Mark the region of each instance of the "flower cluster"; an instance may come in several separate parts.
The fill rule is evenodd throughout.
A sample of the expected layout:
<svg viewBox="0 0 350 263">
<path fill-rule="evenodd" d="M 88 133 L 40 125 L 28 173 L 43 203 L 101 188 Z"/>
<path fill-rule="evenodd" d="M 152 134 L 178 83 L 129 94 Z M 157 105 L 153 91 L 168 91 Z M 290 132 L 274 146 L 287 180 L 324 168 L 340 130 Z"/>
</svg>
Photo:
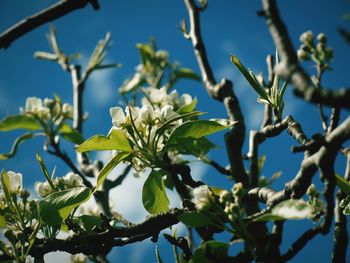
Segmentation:
<svg viewBox="0 0 350 263">
<path fill-rule="evenodd" d="M 185 93 L 180 96 L 176 90 L 174 90 L 168 94 L 167 89 L 166 87 L 163 87 L 159 89 L 151 88 L 144 89 L 145 98 L 144 96 L 141 101 L 143 105 L 151 105 L 154 107 L 160 107 L 160 108 L 164 106 L 172 106 L 175 111 L 186 105 L 190 104 L 192 102 L 192 98 L 189 94 Z"/>
<path fill-rule="evenodd" d="M 317 35 L 317 42 L 316 47 L 314 41 L 314 36 L 311 30 L 303 33 L 300 37 L 301 45 L 297 53 L 299 60 L 313 60 L 317 65 L 321 65 L 325 68 L 329 68 L 328 64 L 333 57 L 333 49 L 326 46 L 327 42 L 327 38 L 325 34 L 321 33 Z"/>
<path fill-rule="evenodd" d="M 127 106 L 124 111 L 121 107 L 114 107 L 110 109 L 110 113 L 113 125 L 112 129 L 118 129 L 124 132 L 124 133 L 131 143 L 134 149 L 143 149 L 133 157 L 133 165 L 136 171 L 143 171 L 146 166 L 152 167 L 152 164 L 146 162 L 142 154 L 146 152 L 156 155 L 155 153 L 162 151 L 168 136 L 175 126 L 176 127 L 182 123 L 182 119 L 178 111 L 182 107 L 192 103 L 192 98 L 190 95 L 186 94 L 179 96 L 176 90 L 175 90 L 168 94 L 165 88 L 158 89 L 150 88 L 144 91 L 145 97 L 141 100 L 142 106 L 141 108 L 134 106 Z M 164 133 L 156 137 L 158 129 L 167 122 L 173 120 L 167 127 Z"/>
<path fill-rule="evenodd" d="M 71 105 L 67 103 L 63 103 L 57 98 L 54 99 L 46 98 L 43 100 L 39 98 L 35 97 L 28 97 L 25 104 L 25 108 L 20 108 L 21 114 L 32 114 L 38 117 L 43 120 L 54 119 L 57 123 L 64 119 L 73 119 L 73 109 Z"/>
<path fill-rule="evenodd" d="M 68 172 L 64 177 L 51 180 L 51 185 L 48 181 L 42 182 L 36 182 L 35 185 L 35 190 L 39 196 L 44 197 L 45 197 L 56 190 L 57 189 L 62 189 L 60 190 L 67 189 L 82 186 L 83 184 L 82 178 L 78 175 L 73 173 L 74 172 Z"/>
</svg>

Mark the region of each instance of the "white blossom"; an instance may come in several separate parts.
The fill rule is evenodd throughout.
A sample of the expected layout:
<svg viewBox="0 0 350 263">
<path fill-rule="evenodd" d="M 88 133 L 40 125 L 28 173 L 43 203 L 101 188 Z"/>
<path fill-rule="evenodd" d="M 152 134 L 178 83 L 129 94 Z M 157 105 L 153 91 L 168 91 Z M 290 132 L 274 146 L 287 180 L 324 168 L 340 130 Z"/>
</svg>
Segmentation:
<svg viewBox="0 0 350 263">
<path fill-rule="evenodd" d="M 149 99 L 150 99 L 152 103 L 157 104 L 162 104 L 162 102 L 167 102 L 167 98 L 168 96 L 167 92 L 166 87 L 163 87 L 159 89 L 153 88 L 152 87 L 149 91 Z"/>
<path fill-rule="evenodd" d="M 114 108 L 110 108 L 110 113 L 112 120 L 113 125 L 117 127 L 122 127 L 120 126 L 126 122 L 126 117 L 122 108 L 120 107 L 112 107 Z"/>
<path fill-rule="evenodd" d="M 180 96 L 178 103 L 179 108 L 185 105 L 187 105 L 191 103 L 192 102 L 192 98 L 189 94 L 185 93 L 184 94 Z"/>
<path fill-rule="evenodd" d="M 213 194 L 207 185 L 202 185 L 198 187 L 197 187 L 192 190 L 192 202 L 194 203 L 197 210 L 202 210 L 206 209 L 210 207 L 213 199 Z"/>
<path fill-rule="evenodd" d="M 144 123 L 147 124 L 152 123 L 154 120 L 155 115 L 152 106 L 148 105 L 144 105 L 140 110 L 139 115 L 140 120 Z"/>
<path fill-rule="evenodd" d="M 7 173 L 9 181 L 9 186 L 8 184 L 10 194 L 17 194 L 22 188 L 22 174 L 20 173 L 16 173 L 12 171 L 8 171 Z"/>
<path fill-rule="evenodd" d="M 173 107 L 169 105 L 165 105 L 165 106 L 161 108 L 160 113 L 160 118 L 161 122 L 164 122 L 168 120 L 176 117 L 180 115 L 174 111 L 173 112 Z"/>
<path fill-rule="evenodd" d="M 45 182 L 36 182 L 35 185 L 35 190 L 38 195 L 42 197 L 45 197 L 50 194 L 53 190 L 48 182 L 47 181 Z"/>
<path fill-rule="evenodd" d="M 69 188 L 74 187 L 82 186 L 83 182 L 82 178 L 79 175 L 72 172 L 68 172 L 64 177 L 63 176 L 64 182 Z"/>
</svg>

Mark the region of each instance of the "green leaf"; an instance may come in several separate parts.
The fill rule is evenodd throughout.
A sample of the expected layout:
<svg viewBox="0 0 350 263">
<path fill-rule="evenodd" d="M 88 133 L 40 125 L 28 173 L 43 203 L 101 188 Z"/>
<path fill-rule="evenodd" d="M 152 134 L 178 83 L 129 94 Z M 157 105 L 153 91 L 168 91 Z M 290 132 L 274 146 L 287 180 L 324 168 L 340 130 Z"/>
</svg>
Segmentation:
<svg viewBox="0 0 350 263">
<path fill-rule="evenodd" d="M 102 225 L 101 218 L 99 216 L 91 215 L 83 215 L 79 217 L 79 219 L 81 222 L 83 226 L 86 231 L 90 232 L 92 231 L 94 227 L 98 227 Z"/>
<path fill-rule="evenodd" d="M 196 106 L 198 101 L 196 97 L 195 97 L 190 104 L 184 105 L 177 110 L 178 113 L 181 114 L 189 113 L 193 111 L 194 111 L 194 110 Z"/>
<path fill-rule="evenodd" d="M 10 186 L 10 182 L 9 177 L 6 171 L 4 170 L 2 170 L 1 173 L 1 183 L 2 189 L 4 193 L 5 197 L 8 202 L 11 200 Z"/>
<path fill-rule="evenodd" d="M 303 200 L 297 199 L 290 199 L 282 202 L 273 207 L 271 210 L 255 219 L 253 220 L 256 221 L 265 221 L 288 220 L 293 219 L 296 220 L 301 220 L 306 218 L 310 218 L 312 215 L 312 207 L 308 203 Z"/>
<path fill-rule="evenodd" d="M 100 187 L 106 178 L 109 173 L 122 161 L 128 157 L 131 153 L 129 152 L 120 152 L 110 160 L 102 169 L 99 173 L 97 179 L 97 181 L 95 191 Z"/>
<path fill-rule="evenodd" d="M 237 56 L 232 55 L 231 57 L 231 61 L 239 70 L 253 88 L 260 96 L 260 97 L 269 102 L 270 102 L 268 93 L 265 90 L 249 72 L 240 61 Z"/>
<path fill-rule="evenodd" d="M 183 120 L 187 118 L 192 118 L 196 116 L 199 116 L 205 113 L 197 111 L 192 111 L 194 112 L 185 113 L 176 117 L 172 118 L 168 120 L 159 127 L 156 131 L 156 136 L 162 135 L 169 127 L 171 124 L 178 120 L 183 119 Z"/>
<path fill-rule="evenodd" d="M 192 69 L 186 68 L 178 68 L 180 69 L 176 69 L 175 72 L 174 72 L 177 78 L 186 78 L 195 80 L 200 81 L 201 78 L 200 78 L 198 74 L 195 73 Z"/>
<path fill-rule="evenodd" d="M 178 218 L 181 222 L 190 227 L 203 227 L 209 225 L 212 221 L 211 219 L 204 214 L 200 212 L 188 212 L 180 215 Z"/>
<path fill-rule="evenodd" d="M 74 208 L 85 202 L 90 198 L 92 194 L 92 190 L 88 188 L 82 187 L 76 187 L 56 192 L 54 192 L 46 197 L 45 199 L 41 200 L 40 204 L 41 218 L 45 223 L 51 226 L 55 226 L 61 224 L 69 215 Z"/>
<path fill-rule="evenodd" d="M 33 131 L 42 129 L 41 125 L 40 124 L 34 117 L 27 115 L 16 115 L 14 116 L 9 116 L 0 121 L 0 131 L 10 131 L 18 129 L 23 129 Z"/>
<path fill-rule="evenodd" d="M 6 220 L 4 216 L 0 215 L 0 228 L 5 228 L 6 226 Z"/>
<path fill-rule="evenodd" d="M 76 147 L 76 150 L 80 152 L 84 152 L 94 150 L 116 150 L 126 152 L 130 152 L 133 150 L 132 149 L 125 134 L 120 130 L 118 129 L 112 129 L 108 135 L 107 137 L 103 135 L 96 135 L 88 139 L 81 144 Z"/>
<path fill-rule="evenodd" d="M 211 149 L 217 148 L 217 146 L 204 137 L 201 137 L 201 138 L 189 141 L 189 142 L 177 147 L 177 152 L 183 154 L 190 154 L 196 157 L 200 158 L 206 156 Z"/>
<path fill-rule="evenodd" d="M 157 171 L 153 169 L 151 173 L 148 177 L 144 184 L 142 192 L 142 198 L 143 204 L 145 208 L 149 213 L 154 214 L 167 212 L 169 209 L 169 200 L 166 194 L 165 189 L 164 183 L 162 177 L 164 175 L 164 171 L 161 170 Z"/>
<path fill-rule="evenodd" d="M 54 189 L 55 189 L 55 187 L 53 183 L 51 178 L 42 158 L 38 152 L 36 155 L 37 162 L 38 161 L 44 175 L 46 179 L 50 185 L 51 188 Z"/>
<path fill-rule="evenodd" d="M 342 177 L 338 175 L 335 175 L 336 183 L 340 189 L 348 195 L 350 195 L 350 183 L 347 181 Z"/>
<path fill-rule="evenodd" d="M 27 134 L 22 135 L 15 140 L 12 146 L 12 148 L 10 152 L 8 153 L 4 153 L 0 154 L 0 160 L 6 160 L 13 157 L 17 152 L 19 145 L 23 142 L 33 137 L 34 135 L 30 133 L 25 133 Z"/>
<path fill-rule="evenodd" d="M 198 139 L 228 128 L 231 126 L 222 125 L 215 121 L 203 120 L 196 120 L 194 121 L 189 121 L 185 122 L 177 127 L 173 131 L 170 135 L 166 147 L 168 148 L 183 144 L 185 139 L 190 140 Z"/>
<path fill-rule="evenodd" d="M 223 242 L 211 240 L 201 244 L 195 251 L 192 256 L 189 262 L 192 263 L 207 263 L 226 262 L 230 262 L 229 258 L 228 253 L 229 244 Z"/>
<path fill-rule="evenodd" d="M 69 125 L 65 123 L 64 123 L 59 130 L 60 135 L 66 140 L 76 144 L 80 144 L 84 142 L 84 139 L 81 133 Z"/>
<path fill-rule="evenodd" d="M 141 55 L 142 63 L 145 64 L 148 62 L 155 56 L 153 48 L 150 46 L 152 45 L 139 43 L 135 45 L 139 50 Z"/>
<path fill-rule="evenodd" d="M 259 158 L 258 163 L 258 173 L 261 174 L 261 172 L 266 160 L 266 155 L 263 155 Z"/>
</svg>

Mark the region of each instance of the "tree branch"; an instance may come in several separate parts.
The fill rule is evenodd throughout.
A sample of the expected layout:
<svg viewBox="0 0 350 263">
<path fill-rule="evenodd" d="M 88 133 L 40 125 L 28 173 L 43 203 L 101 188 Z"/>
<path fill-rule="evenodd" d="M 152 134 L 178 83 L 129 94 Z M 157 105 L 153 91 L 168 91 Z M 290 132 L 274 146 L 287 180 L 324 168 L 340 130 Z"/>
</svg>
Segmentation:
<svg viewBox="0 0 350 263">
<path fill-rule="evenodd" d="M 231 132 L 225 135 L 225 140 L 231 167 L 231 172 L 233 177 L 237 182 L 241 182 L 247 187 L 248 180 L 243 163 L 242 156 L 242 148 L 245 136 L 245 129 L 244 118 L 239 105 L 239 102 L 233 91 L 233 83 L 227 79 L 222 79 L 220 83 L 217 83 L 215 79 L 207 57 L 205 46 L 200 31 L 200 17 L 199 15 L 202 9 L 196 6 L 193 0 L 185 0 L 185 2 L 188 12 L 190 20 L 190 32 L 186 34 L 186 38 L 191 39 L 197 61 L 200 69 L 204 85 L 207 91 L 210 95 L 213 98 L 224 103 L 230 120 L 239 122 L 232 128 Z"/>
<path fill-rule="evenodd" d="M 44 24 L 50 21 L 52 21 L 65 15 L 73 11 L 84 7 L 90 3 L 95 11 L 99 9 L 98 0 L 65 0 L 63 1 L 59 1 L 53 5 L 37 13 L 22 20 L 8 29 L 0 35 L 0 48 L 6 48 L 10 46 L 14 41 L 27 33 Z"/>
<path fill-rule="evenodd" d="M 289 36 L 286 27 L 280 17 L 275 0 L 262 0 L 264 12 L 264 15 L 272 37 L 282 59 L 280 64 L 275 69 L 275 73 L 279 75 L 293 84 L 295 94 L 300 97 L 309 102 L 322 104 L 334 107 L 336 106 L 350 109 L 350 88 L 345 88 L 336 90 L 318 89 L 312 84 L 307 74 L 299 65 L 296 53 Z"/>
<path fill-rule="evenodd" d="M 346 255 L 349 238 L 347 228 L 347 217 L 343 214 L 342 209 L 339 205 L 341 200 L 345 198 L 346 194 L 343 191 L 339 190 L 336 196 L 336 204 L 334 210 L 335 219 L 334 234 L 334 245 L 333 249 L 332 258 L 333 262 L 339 262 L 346 263 Z M 350 149 L 347 149 L 347 162 L 345 174 L 344 178 L 346 181 L 350 181 Z"/>
<path fill-rule="evenodd" d="M 318 167 L 325 174 L 329 174 L 331 168 L 333 169 L 333 162 L 338 150 L 342 143 L 350 138 L 350 116 L 346 120 L 333 131 L 325 136 L 325 145 L 321 147 L 318 151 L 309 156 L 306 154 L 298 173 L 293 180 L 289 181 L 284 189 L 278 192 L 265 187 L 252 189 L 248 192 L 248 196 L 256 198 L 266 203 L 267 207 L 271 207 L 285 200 L 292 198 L 297 199 L 303 196 L 311 183 L 312 178 L 316 172 Z M 331 180 L 333 179 L 327 178 Z"/>
<path fill-rule="evenodd" d="M 60 239 L 37 239 L 30 253 L 34 257 L 40 256 L 53 251 L 65 251 L 72 254 L 82 253 L 88 255 L 95 255 L 102 254 L 111 247 L 116 246 L 120 246 L 144 240 L 150 237 L 157 235 L 160 231 L 169 227 L 179 222 L 177 217 L 184 212 L 184 210 L 178 209 L 173 209 L 166 213 L 153 216 L 142 223 L 128 227 L 119 227 L 113 228 L 101 233 L 91 233 L 83 235 L 72 236 L 64 240 Z M 100 244 L 97 246 L 93 246 L 90 244 Z"/>
</svg>

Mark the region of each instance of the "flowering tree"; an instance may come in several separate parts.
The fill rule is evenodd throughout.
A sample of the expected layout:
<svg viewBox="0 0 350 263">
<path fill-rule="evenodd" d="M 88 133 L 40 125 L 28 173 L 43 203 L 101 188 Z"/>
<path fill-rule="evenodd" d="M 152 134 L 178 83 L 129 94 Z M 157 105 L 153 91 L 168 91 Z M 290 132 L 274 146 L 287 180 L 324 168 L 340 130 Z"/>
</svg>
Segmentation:
<svg viewBox="0 0 350 263">
<path fill-rule="evenodd" d="M 206 54 L 200 28 L 200 15 L 207 7 L 207 1 L 184 0 L 189 16 L 189 26 L 184 20 L 180 27 L 185 38 L 191 41 L 200 71 L 200 77 L 192 70 L 170 61 L 168 52 L 157 49 L 154 41 L 137 45 L 140 55 L 140 62 L 131 78 L 127 79 L 118 90 L 125 104 L 110 108 L 111 128 L 105 134 L 85 138 L 83 134 L 84 121 L 83 94 L 86 82 L 94 71 L 120 67 L 119 64 L 105 62 L 110 46 L 110 33 L 98 42 L 85 68 L 74 63 L 78 56 L 63 53 L 53 26 L 48 35 L 51 51 L 37 51 L 35 58 L 56 62 L 71 76 L 73 85 L 73 105 L 63 102 L 58 95 L 43 99 L 30 96 L 18 114 L 5 117 L 0 123 L 0 132 L 8 132 L 19 129 L 26 132 L 15 140 L 11 152 L 0 155 L 1 161 L 15 157 L 21 143 L 34 137 L 43 137 L 43 150 L 61 160 L 72 170 L 61 178 L 49 172 L 41 155 L 37 153 L 36 157 L 46 180 L 34 184 L 39 199 L 33 199 L 22 185 L 22 175 L 17 172 L 1 170 L 0 223 L 6 241 L 0 241 L 1 259 L 22 262 L 34 258 L 35 262 L 42 262 L 45 254 L 54 251 L 65 251 L 71 253 L 73 262 L 83 262 L 88 259 L 95 262 L 107 262 L 107 256 L 112 248 L 150 239 L 155 243 L 163 236 L 174 248 L 175 262 L 282 262 L 290 260 L 317 234 L 329 234 L 332 223 L 335 222 L 334 233 L 333 262 L 345 262 L 348 240 L 346 215 L 350 214 L 350 151 L 344 145 L 350 137 L 350 118 L 340 118 L 340 111 L 350 109 L 350 89 L 325 89 L 321 82 L 323 74 L 331 69 L 333 50 L 328 46 L 326 34 L 320 33 L 315 40 L 311 30 L 300 35 L 300 49 L 295 51 L 274 0 L 263 0 L 263 9 L 259 14 L 265 18 L 276 47 L 276 56 L 267 56 L 268 76 L 257 75 L 247 69 L 237 56 L 231 55 L 232 64 L 244 77 L 257 94 L 259 102 L 265 105 L 261 129 L 249 132 L 249 152 L 244 155 L 242 149 L 246 136 L 244 118 L 231 81 L 227 79 L 216 81 Z M 281 175 L 277 173 L 269 180 L 260 174 L 265 159 L 258 154 L 259 145 L 269 138 L 280 135 L 285 129 L 300 145 L 293 148 L 293 152 L 305 152 L 298 173 L 278 191 L 270 187 L 271 183 Z M 140 194 L 144 206 L 150 215 L 140 224 L 132 224 L 111 207 L 109 193 L 114 187 L 123 187 L 123 180 L 131 170 L 147 178 Z M 99 6 L 96 0 L 69 1 L 65 0 L 15 25 L 0 36 L 0 46 L 5 49 L 14 41 L 32 29 L 91 3 L 96 10 Z M 302 126 L 291 115 L 284 116 L 284 96 L 287 86 L 293 89 L 296 95 L 307 103 L 317 104 L 323 128 L 322 134 L 313 134 L 310 139 L 303 131 Z M 197 98 L 187 94 L 179 94 L 174 87 L 180 79 L 202 80 L 204 88 L 213 99 L 222 102 L 227 112 L 227 118 L 207 119 L 197 106 Z M 193 179 L 187 156 L 193 156 L 205 165 L 210 165 L 233 182 L 228 189 L 221 189 Z M 285 253 L 280 251 L 284 221 L 303 219 L 315 221 L 315 226 L 301 235 Z M 208 152 L 217 147 L 206 137 L 220 131 L 224 131 L 229 166 L 225 167 L 209 159 Z M 177 236 L 176 231 L 171 235 L 160 232 L 182 222 L 189 230 L 189 236 Z M 334 165 L 338 153 L 346 156 L 346 170 L 344 176 L 335 174 Z M 170 208 L 166 189 L 175 190 L 182 200 L 182 207 Z M 94 151 L 112 151 L 112 156 L 108 162 L 93 160 L 89 153 Z M 316 69 L 316 75 L 310 77 L 300 64 L 307 59 L 313 62 Z M 76 162 L 63 150 L 62 141 L 70 142 L 76 153 Z M 123 162 L 126 169 L 115 179 L 109 178 L 110 172 Z M 323 185 L 323 195 L 312 183 L 312 178 L 319 172 Z M 229 247 L 243 242 L 243 249 L 236 256 L 228 253 Z M 99 207 L 89 210 L 84 204 L 93 197 Z M 332 113 L 328 121 L 323 107 L 332 107 Z M 230 238 L 222 240 L 214 234 L 223 232 Z M 162 263 L 160 254 L 156 245 L 156 259 Z M 58 237 L 59 232 L 65 232 L 67 236 L 63 239 Z M 268 220 L 274 224 L 271 232 L 267 226 Z M 243 160 L 249 161 L 251 167 L 245 168 Z M 193 239 L 200 239 L 200 244 L 195 247 Z M 264 203 L 262 210 L 258 202 Z"/>
</svg>

